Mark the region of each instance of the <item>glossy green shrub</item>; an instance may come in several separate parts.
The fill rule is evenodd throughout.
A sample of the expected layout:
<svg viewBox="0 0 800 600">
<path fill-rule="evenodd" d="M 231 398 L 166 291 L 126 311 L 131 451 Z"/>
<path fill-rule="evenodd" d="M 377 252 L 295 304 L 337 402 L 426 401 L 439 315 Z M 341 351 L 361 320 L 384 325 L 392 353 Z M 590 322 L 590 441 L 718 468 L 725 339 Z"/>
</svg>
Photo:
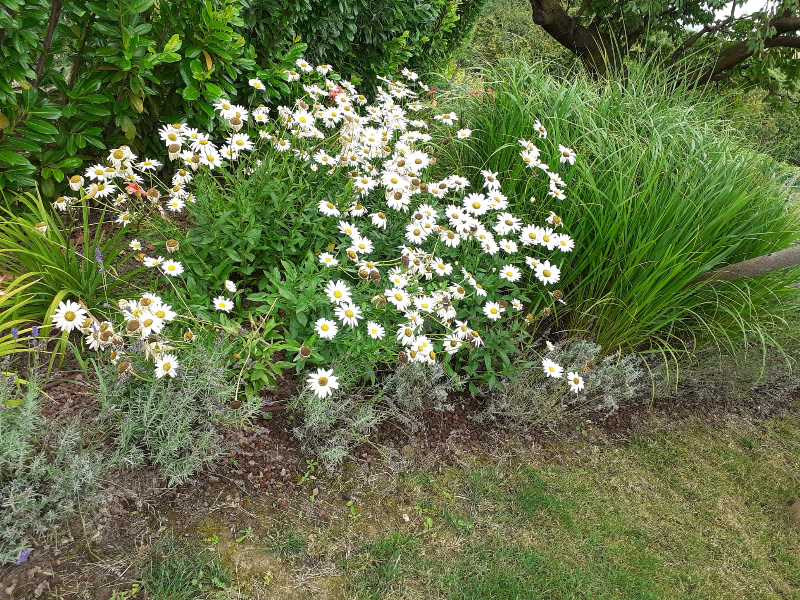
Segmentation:
<svg viewBox="0 0 800 600">
<path fill-rule="evenodd" d="M 183 119 L 200 128 L 209 128 L 214 113 L 210 103 L 221 96 L 249 105 L 253 92 L 247 85 L 248 76 L 259 76 L 271 102 L 278 103 L 288 91 L 284 73 L 304 51 L 309 62 L 333 64 L 338 70 L 366 78 L 394 73 L 400 64 L 424 70 L 444 59 L 454 48 L 465 29 L 456 25 L 462 14 L 470 23 L 485 0 L 212 0 L 185 2 L 178 0 L 0 0 L 0 188 L 15 190 L 39 185 L 45 198 L 55 197 L 65 185 L 65 175 L 104 153 L 104 149 L 126 144 L 139 153 L 161 156 L 163 148 L 155 133 L 160 123 Z"/>
</svg>

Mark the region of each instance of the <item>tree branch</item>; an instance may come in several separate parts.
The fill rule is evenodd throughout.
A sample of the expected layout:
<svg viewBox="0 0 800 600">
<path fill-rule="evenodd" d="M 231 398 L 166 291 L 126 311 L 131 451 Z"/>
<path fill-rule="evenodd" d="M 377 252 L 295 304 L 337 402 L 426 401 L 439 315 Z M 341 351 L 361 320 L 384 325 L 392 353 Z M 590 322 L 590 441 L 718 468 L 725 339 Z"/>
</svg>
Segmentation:
<svg viewBox="0 0 800 600">
<path fill-rule="evenodd" d="M 52 42 L 52 38 L 59 19 L 62 4 L 60 0 L 52 0 L 51 9 L 42 52 L 40 55 L 35 71 L 34 87 L 41 77 L 46 59 Z"/>
<path fill-rule="evenodd" d="M 720 30 L 735 22 L 740 20 L 745 17 L 741 17 L 735 20 L 732 13 L 729 17 L 717 23 L 704 26 L 703 28 L 685 40 L 670 56 L 670 62 L 674 63 L 683 53 L 694 45 L 704 36 L 708 33 L 715 32 Z"/>
<path fill-rule="evenodd" d="M 708 68 L 699 78 L 699 83 L 707 83 L 724 78 L 724 72 L 741 64 L 752 56 L 755 52 L 747 41 L 741 41 L 727 47 L 720 52 L 713 66 Z M 800 17 L 783 14 L 769 21 L 768 26 L 774 29 L 776 33 L 764 40 L 764 48 L 785 47 L 800 48 L 800 37 L 794 36 L 786 36 L 781 34 L 800 30 Z"/>
<path fill-rule="evenodd" d="M 792 246 L 792 247 L 772 253 L 719 268 L 711 271 L 692 280 L 686 287 L 706 281 L 705 285 L 712 284 L 716 282 L 743 279 L 766 274 L 778 270 L 800 265 L 800 246 Z"/>
</svg>

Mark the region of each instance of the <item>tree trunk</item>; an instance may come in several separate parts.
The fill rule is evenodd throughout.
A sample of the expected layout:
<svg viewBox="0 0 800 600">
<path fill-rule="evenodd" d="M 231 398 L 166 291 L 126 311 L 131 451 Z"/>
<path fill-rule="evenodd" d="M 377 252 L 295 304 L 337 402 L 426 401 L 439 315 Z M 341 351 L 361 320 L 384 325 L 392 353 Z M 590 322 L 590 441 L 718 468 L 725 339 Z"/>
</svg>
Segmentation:
<svg viewBox="0 0 800 600">
<path fill-rule="evenodd" d="M 707 285 L 722 281 L 738 280 L 753 277 L 770 273 L 774 271 L 795 266 L 800 266 L 800 244 L 786 249 L 719 268 L 697 277 L 689 283 L 686 287 L 705 281 Z"/>
<path fill-rule="evenodd" d="M 559 43 L 579 57 L 583 64 L 593 72 L 603 74 L 608 69 L 614 71 L 621 69 L 623 56 L 628 52 L 627 42 L 614 39 L 608 34 L 601 32 L 596 24 L 592 23 L 588 27 L 581 25 L 578 18 L 570 17 L 559 0 L 530 0 L 533 22 L 540 26 Z"/>
</svg>

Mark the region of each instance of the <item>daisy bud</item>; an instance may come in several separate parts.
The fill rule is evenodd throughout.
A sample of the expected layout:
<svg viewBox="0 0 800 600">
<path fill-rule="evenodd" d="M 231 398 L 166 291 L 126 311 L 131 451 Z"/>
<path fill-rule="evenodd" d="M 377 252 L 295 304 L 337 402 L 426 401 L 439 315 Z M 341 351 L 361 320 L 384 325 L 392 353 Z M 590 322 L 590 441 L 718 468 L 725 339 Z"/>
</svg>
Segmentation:
<svg viewBox="0 0 800 600">
<path fill-rule="evenodd" d="M 429 358 L 430 356 L 431 360 L 435 360 L 437 355 L 435 351 L 430 351 L 429 354 Z"/>
<path fill-rule="evenodd" d="M 500 300 L 499 302 L 499 306 L 502 308 L 506 308 L 509 304 L 506 300 Z"/>
<path fill-rule="evenodd" d="M 415 177 L 411 179 L 411 185 L 414 187 L 418 187 L 421 185 L 421 181 L 417 178 Z"/>
<path fill-rule="evenodd" d="M 150 200 L 152 203 L 156 203 L 159 201 L 160 197 L 160 192 L 155 188 L 151 188 L 147 190 L 147 195 Z"/>
<path fill-rule="evenodd" d="M 185 342 L 190 343 L 194 341 L 195 337 L 195 336 L 191 330 L 189 330 L 184 334 L 183 338 Z"/>
<path fill-rule="evenodd" d="M 533 315 L 532 314 L 528 314 L 525 318 L 528 323 L 533 323 L 535 319 Z"/>
<path fill-rule="evenodd" d="M 401 351 L 398 355 L 398 363 L 402 365 L 407 363 L 409 359 L 408 355 L 404 352 Z"/>
<path fill-rule="evenodd" d="M 370 279 L 376 282 L 380 282 L 381 278 L 379 271 L 375 270 L 371 270 L 369 275 Z"/>
<path fill-rule="evenodd" d="M 300 354 L 300 358 L 304 360 L 309 358 L 311 356 L 312 350 L 309 346 L 305 345 L 304 345 L 302 346 L 301 346 L 299 354 Z"/>
<path fill-rule="evenodd" d="M 552 291 L 552 296 L 557 300 L 562 300 L 564 296 L 563 292 L 557 289 Z"/>
<path fill-rule="evenodd" d="M 427 191 L 428 187 L 428 184 L 425 182 L 421 182 L 419 185 L 420 190 L 425 191 Z"/>
<path fill-rule="evenodd" d="M 168 154 L 170 160 L 174 160 L 178 158 L 180 153 L 181 148 L 179 144 L 170 144 L 168 147 Z"/>
<path fill-rule="evenodd" d="M 200 163 L 200 159 L 199 155 L 196 154 L 191 157 L 189 161 L 189 165 L 193 171 L 197 171 L 199 167 Z"/>
<path fill-rule="evenodd" d="M 79 191 L 83 184 L 84 180 L 82 176 L 77 175 L 70 177 L 69 184 L 70 188 L 74 191 Z"/>
<path fill-rule="evenodd" d="M 410 264 L 410 260 L 409 259 L 407 256 L 403 256 L 401 260 L 404 268 L 408 268 Z"/>
<path fill-rule="evenodd" d="M 44 235 L 47 231 L 48 227 L 46 223 L 44 222 L 39 222 L 34 225 L 35 229 Z"/>
<path fill-rule="evenodd" d="M 353 260 L 357 260 L 357 254 L 356 252 L 352 250 L 348 250 L 347 253 L 348 257 Z"/>
<path fill-rule="evenodd" d="M 118 307 L 120 310 L 124 310 L 127 306 L 128 305 L 128 301 L 124 299 L 119 299 L 117 302 Z"/>
<path fill-rule="evenodd" d="M 177 240 L 173 239 L 168 239 L 166 242 L 166 251 L 171 254 L 179 249 L 179 243 Z"/>
<path fill-rule="evenodd" d="M 114 335 L 112 331 L 108 330 L 101 332 L 100 336 L 100 340 L 105 343 L 109 343 L 113 336 Z"/>
<path fill-rule="evenodd" d="M 385 307 L 387 301 L 385 296 L 381 294 L 375 296 L 370 300 L 374 303 L 375 303 L 377 308 L 381 308 Z"/>
<path fill-rule="evenodd" d="M 238 117 L 233 117 L 228 120 L 228 121 L 230 125 L 234 132 L 238 132 L 242 127 L 243 124 L 241 119 Z"/>
<path fill-rule="evenodd" d="M 117 373 L 119 377 L 122 377 L 133 371 L 130 361 L 121 361 L 117 366 Z"/>
<path fill-rule="evenodd" d="M 112 345 L 119 347 L 122 347 L 124 344 L 124 339 L 119 335 L 115 334 L 112 338 L 111 341 Z"/>
<path fill-rule="evenodd" d="M 364 268 L 360 268 L 358 272 L 359 277 L 363 280 L 365 280 L 369 279 L 369 271 Z"/>
<path fill-rule="evenodd" d="M 387 145 L 386 144 L 383 148 L 384 152 L 388 153 L 391 152 L 391 147 Z"/>
<path fill-rule="evenodd" d="M 588 360 L 585 364 L 584 368 L 584 372 L 588 372 L 592 371 L 595 367 L 594 361 Z"/>
<path fill-rule="evenodd" d="M 141 253 L 138 253 L 134 254 L 134 259 L 139 262 L 143 262 L 146 256 L 144 255 L 146 254 L 139 252 Z"/>
<path fill-rule="evenodd" d="M 552 313 L 551 309 L 548 307 L 547 307 L 543 309 L 542 314 L 543 317 L 549 317 Z"/>
<path fill-rule="evenodd" d="M 139 330 L 141 325 L 139 321 L 136 319 L 132 319 L 126 323 L 126 331 L 129 333 L 134 333 Z"/>
</svg>

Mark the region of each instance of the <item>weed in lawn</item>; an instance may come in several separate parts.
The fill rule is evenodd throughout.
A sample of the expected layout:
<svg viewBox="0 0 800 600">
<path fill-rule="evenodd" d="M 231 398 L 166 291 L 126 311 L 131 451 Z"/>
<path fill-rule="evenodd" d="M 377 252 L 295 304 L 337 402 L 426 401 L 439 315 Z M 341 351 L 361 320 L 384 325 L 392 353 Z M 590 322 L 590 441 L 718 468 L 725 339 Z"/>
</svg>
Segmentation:
<svg viewBox="0 0 800 600">
<path fill-rule="evenodd" d="M 265 545 L 263 549 L 274 553 L 276 558 L 287 558 L 295 555 L 304 554 L 307 550 L 307 542 L 305 537 L 297 531 L 290 529 L 285 529 L 267 537 L 265 540 Z"/>
<path fill-rule="evenodd" d="M 223 598 L 222 593 L 232 581 L 231 573 L 225 568 L 221 566 L 220 561 L 206 550 L 183 545 L 171 535 L 167 534 L 151 549 L 148 562 L 145 567 L 142 585 L 150 597 L 162 600 L 194 600 L 204 598 Z"/>
<path fill-rule="evenodd" d="M 399 533 L 390 533 L 385 537 L 365 546 L 366 555 L 362 564 L 357 567 L 351 566 L 356 574 L 352 583 L 353 591 L 357 593 L 359 598 L 377 600 L 400 592 L 403 588 L 405 575 L 411 570 L 411 564 L 417 557 L 416 549 L 419 544 L 418 540 L 411 536 Z"/>
</svg>

